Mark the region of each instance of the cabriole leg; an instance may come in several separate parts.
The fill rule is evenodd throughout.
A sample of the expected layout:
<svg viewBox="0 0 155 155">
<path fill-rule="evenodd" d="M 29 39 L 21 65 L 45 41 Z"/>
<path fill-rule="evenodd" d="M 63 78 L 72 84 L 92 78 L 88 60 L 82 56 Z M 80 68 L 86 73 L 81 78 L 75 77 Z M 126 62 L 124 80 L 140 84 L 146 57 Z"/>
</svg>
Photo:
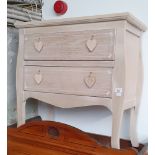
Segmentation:
<svg viewBox="0 0 155 155">
<path fill-rule="evenodd" d="M 25 100 L 23 101 L 19 101 L 19 99 L 17 99 L 17 125 L 18 127 L 23 124 L 25 123 L 25 107 L 26 109 L 25 105 L 26 107 L 26 101 Z"/>
<path fill-rule="evenodd" d="M 137 128 L 137 107 L 134 107 L 130 109 L 130 139 L 133 147 L 138 147 L 139 145 L 138 140 L 136 126 Z"/>
<path fill-rule="evenodd" d="M 119 110 L 119 107 L 117 110 L 116 108 L 113 112 L 112 117 L 112 131 L 111 144 L 112 148 L 120 149 L 120 133 L 122 122 L 123 114 L 123 110 Z"/>
</svg>

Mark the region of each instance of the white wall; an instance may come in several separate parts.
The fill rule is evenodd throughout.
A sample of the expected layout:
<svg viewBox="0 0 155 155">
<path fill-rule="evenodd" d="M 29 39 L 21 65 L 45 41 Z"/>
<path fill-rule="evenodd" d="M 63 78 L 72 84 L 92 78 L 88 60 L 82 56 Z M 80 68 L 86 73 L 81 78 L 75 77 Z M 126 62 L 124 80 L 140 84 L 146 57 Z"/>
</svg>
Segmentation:
<svg viewBox="0 0 155 155">
<path fill-rule="evenodd" d="M 147 16 L 148 18 L 147 9 L 147 0 L 99 0 L 101 1 L 95 0 L 65 0 L 69 7 L 68 11 L 65 15 L 61 16 L 57 16 L 53 11 L 53 5 L 56 0 L 44 0 L 43 13 L 43 19 L 50 19 L 71 17 L 84 16 L 99 15 L 107 13 L 126 12 L 130 12 L 141 20 L 147 25 Z M 102 107 L 95 106 L 93 107 L 77 108 L 71 109 L 67 109 L 55 108 L 55 120 L 69 124 L 79 128 L 85 131 L 95 133 L 106 135 L 111 135 L 111 114 L 106 108 Z M 147 136 L 148 128 L 148 113 L 147 108 L 148 110 L 147 99 L 147 32 L 143 35 L 142 46 L 142 50 L 144 69 L 144 83 L 141 103 L 139 111 L 138 120 L 138 128 L 137 126 L 139 141 L 143 143 L 147 141 L 148 135 Z M 129 126 L 128 121 L 129 123 L 129 111 L 126 111 L 124 115 L 125 115 L 123 122 L 122 128 L 121 137 L 128 139 L 129 137 L 129 131 L 128 133 Z M 40 112 L 42 108 L 47 109 L 46 105 L 42 106 L 38 108 Z M 42 117 L 47 119 L 47 117 L 42 112 Z"/>
</svg>

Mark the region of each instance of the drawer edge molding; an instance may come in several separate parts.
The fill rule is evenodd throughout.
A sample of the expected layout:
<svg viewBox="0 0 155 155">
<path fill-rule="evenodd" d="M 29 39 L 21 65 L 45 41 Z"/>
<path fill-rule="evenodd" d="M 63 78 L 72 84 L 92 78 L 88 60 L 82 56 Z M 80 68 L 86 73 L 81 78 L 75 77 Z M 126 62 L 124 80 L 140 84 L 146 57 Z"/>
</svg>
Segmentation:
<svg viewBox="0 0 155 155">
<path fill-rule="evenodd" d="M 111 112 L 112 110 L 112 99 L 108 98 L 93 97 L 87 96 L 68 95 L 64 94 L 60 94 L 48 93 L 38 92 L 24 91 L 24 97 L 26 101 L 29 98 L 33 98 L 49 104 L 53 105 L 57 107 L 66 108 L 73 108 L 78 107 L 93 106 L 97 105 L 99 106 L 103 106 L 107 107 Z"/>
<path fill-rule="evenodd" d="M 45 66 L 50 67 L 102 67 L 113 68 L 115 64 L 115 61 L 24 61 L 24 66 L 43 66 L 47 67 Z"/>
</svg>

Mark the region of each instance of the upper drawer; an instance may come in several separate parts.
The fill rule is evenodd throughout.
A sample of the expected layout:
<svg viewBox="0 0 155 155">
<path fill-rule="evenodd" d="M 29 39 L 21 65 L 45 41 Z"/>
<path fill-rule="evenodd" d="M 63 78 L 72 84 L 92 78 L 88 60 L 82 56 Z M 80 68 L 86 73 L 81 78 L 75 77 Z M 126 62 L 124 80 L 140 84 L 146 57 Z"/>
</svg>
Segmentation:
<svg viewBox="0 0 155 155">
<path fill-rule="evenodd" d="M 58 32 L 53 32 L 48 34 L 46 33 L 42 34 L 36 33 L 38 34 L 26 34 L 25 36 L 24 53 L 24 59 L 27 60 L 114 60 L 114 54 L 115 34 L 115 30 L 113 29 L 105 29 L 101 30 L 90 30 L 80 31 Z"/>
</svg>

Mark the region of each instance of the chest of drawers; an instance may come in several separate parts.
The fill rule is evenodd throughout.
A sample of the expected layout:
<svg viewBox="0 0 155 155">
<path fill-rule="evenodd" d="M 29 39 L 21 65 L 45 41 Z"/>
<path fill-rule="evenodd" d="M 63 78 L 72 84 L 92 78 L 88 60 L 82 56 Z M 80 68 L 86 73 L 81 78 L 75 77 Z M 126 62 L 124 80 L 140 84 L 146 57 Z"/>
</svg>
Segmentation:
<svg viewBox="0 0 155 155">
<path fill-rule="evenodd" d="M 142 78 L 141 45 L 141 34 L 145 31 L 146 27 L 137 19 L 128 13 L 122 13 L 118 14 L 114 14 L 99 16 L 77 18 L 45 21 L 40 22 L 16 23 L 16 25 L 19 29 L 19 49 L 17 63 L 17 101 L 18 125 L 25 123 L 25 106 L 27 98 L 34 98 L 59 107 L 68 108 L 96 105 L 105 106 L 112 112 L 112 138 L 111 143 L 113 148 L 119 148 L 119 137 L 123 113 L 126 109 L 130 109 L 131 113 L 130 126 L 130 133 L 131 141 L 133 146 L 138 146 L 138 143 L 136 133 L 136 123 L 137 109 L 140 97 Z"/>
</svg>

